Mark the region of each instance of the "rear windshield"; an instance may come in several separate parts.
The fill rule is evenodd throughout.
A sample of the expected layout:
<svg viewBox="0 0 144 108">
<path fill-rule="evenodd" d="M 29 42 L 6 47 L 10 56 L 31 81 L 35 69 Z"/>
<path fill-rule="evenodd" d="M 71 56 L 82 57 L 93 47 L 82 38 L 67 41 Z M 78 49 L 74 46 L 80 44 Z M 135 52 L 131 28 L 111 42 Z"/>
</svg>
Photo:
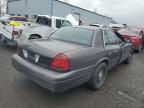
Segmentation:
<svg viewBox="0 0 144 108">
<path fill-rule="evenodd" d="M 36 23 L 48 26 L 51 26 L 51 18 L 49 18 L 42 16 L 38 16 L 38 19 L 37 17 Z"/>
<path fill-rule="evenodd" d="M 72 43 L 83 45 L 87 46 L 91 46 L 92 41 L 94 34 L 94 30 L 84 28 L 74 27 L 65 27 L 63 28 L 62 28 L 58 30 L 53 34 L 52 35 L 50 38 L 50 39 L 59 40 Z"/>
</svg>

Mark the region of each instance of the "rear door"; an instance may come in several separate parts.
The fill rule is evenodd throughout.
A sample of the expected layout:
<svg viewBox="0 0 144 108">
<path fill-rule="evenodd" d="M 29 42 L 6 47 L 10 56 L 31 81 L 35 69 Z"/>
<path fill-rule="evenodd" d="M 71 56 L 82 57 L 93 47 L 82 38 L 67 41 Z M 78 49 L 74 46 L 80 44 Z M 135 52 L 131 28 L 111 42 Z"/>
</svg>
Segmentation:
<svg viewBox="0 0 144 108">
<path fill-rule="evenodd" d="M 118 34 L 117 35 L 115 34 L 117 38 L 117 39 L 119 42 L 119 44 L 121 48 L 121 57 L 119 63 L 120 63 L 126 59 L 129 55 L 130 51 L 132 51 L 131 43 L 129 43 L 121 39 L 120 40 L 120 36 L 117 36 Z M 122 35 L 121 34 L 121 36 L 122 36 Z"/>
<path fill-rule="evenodd" d="M 107 58 L 109 58 L 109 69 L 113 68 L 113 67 L 119 63 L 121 52 L 121 48 L 118 41 L 116 37 L 111 30 L 105 29 L 107 30 L 103 30 L 104 44 L 105 49 Z"/>
<path fill-rule="evenodd" d="M 63 20 L 62 21 L 62 27 L 72 26 L 72 25 L 69 21 Z"/>
</svg>

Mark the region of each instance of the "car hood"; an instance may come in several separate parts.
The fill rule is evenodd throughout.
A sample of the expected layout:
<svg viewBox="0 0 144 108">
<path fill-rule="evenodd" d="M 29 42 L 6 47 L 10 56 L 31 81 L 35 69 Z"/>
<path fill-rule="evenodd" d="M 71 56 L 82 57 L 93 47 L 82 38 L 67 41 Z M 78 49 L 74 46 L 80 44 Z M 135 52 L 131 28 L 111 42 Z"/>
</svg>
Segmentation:
<svg viewBox="0 0 144 108">
<path fill-rule="evenodd" d="M 83 46 L 75 44 L 65 42 L 56 40 L 43 39 L 39 39 L 39 40 L 28 41 L 20 45 L 22 48 L 36 53 L 44 56 L 54 57 L 55 56 L 58 54 L 67 52 L 80 49 L 83 48 L 87 48 L 87 46 Z"/>
</svg>

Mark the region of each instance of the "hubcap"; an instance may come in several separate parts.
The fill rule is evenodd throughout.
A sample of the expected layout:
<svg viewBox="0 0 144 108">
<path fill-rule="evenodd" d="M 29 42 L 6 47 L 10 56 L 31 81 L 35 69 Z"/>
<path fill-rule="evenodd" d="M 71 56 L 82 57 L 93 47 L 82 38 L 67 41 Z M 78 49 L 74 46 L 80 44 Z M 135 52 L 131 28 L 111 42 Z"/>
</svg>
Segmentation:
<svg viewBox="0 0 144 108">
<path fill-rule="evenodd" d="M 140 44 L 139 51 L 140 53 L 142 46 Z"/>
<path fill-rule="evenodd" d="M 98 75 L 98 81 L 101 82 L 103 80 L 104 76 L 104 70 L 101 70 Z"/>
</svg>

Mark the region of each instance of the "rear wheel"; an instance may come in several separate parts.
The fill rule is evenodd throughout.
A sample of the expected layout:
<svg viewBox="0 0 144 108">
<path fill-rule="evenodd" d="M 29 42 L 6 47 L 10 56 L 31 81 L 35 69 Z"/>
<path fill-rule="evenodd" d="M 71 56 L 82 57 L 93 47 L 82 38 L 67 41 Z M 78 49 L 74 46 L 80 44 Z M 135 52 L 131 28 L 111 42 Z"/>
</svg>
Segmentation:
<svg viewBox="0 0 144 108">
<path fill-rule="evenodd" d="M 141 44 L 137 50 L 138 53 L 140 53 L 142 48 L 142 46 Z"/>
<path fill-rule="evenodd" d="M 97 90 L 101 88 L 104 84 L 105 81 L 107 77 L 107 65 L 104 63 L 102 63 L 97 66 L 95 71 L 92 77 L 88 83 L 89 87 L 93 89 L 93 90 Z"/>
<path fill-rule="evenodd" d="M 133 54 L 132 52 L 131 52 L 128 57 L 124 62 L 126 64 L 130 64 L 132 60 Z"/>
</svg>

